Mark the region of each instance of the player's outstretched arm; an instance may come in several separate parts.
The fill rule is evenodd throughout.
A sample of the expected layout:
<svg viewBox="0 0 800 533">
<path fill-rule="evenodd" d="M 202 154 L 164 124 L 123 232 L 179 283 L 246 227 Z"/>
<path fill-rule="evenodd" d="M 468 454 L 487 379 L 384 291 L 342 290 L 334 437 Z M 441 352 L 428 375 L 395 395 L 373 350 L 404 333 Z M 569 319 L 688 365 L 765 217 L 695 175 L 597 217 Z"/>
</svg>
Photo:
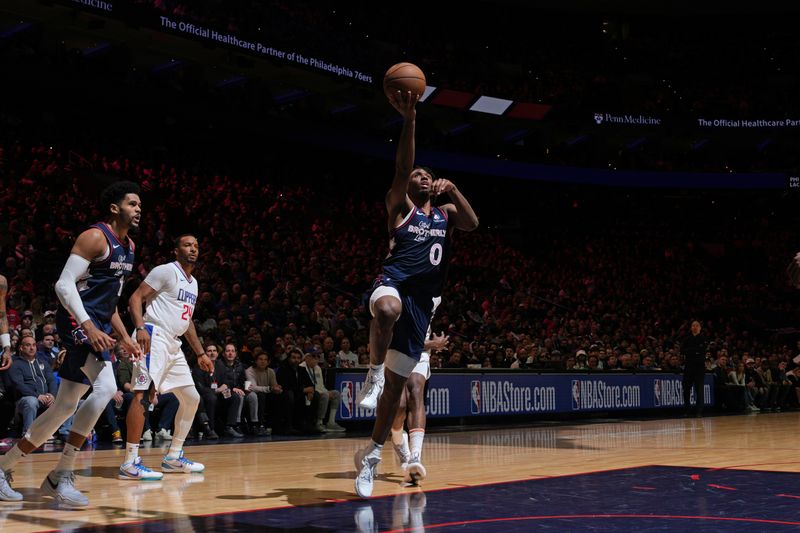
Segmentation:
<svg viewBox="0 0 800 533">
<path fill-rule="evenodd" d="M 386 202 L 390 215 L 399 207 L 407 206 L 407 190 L 408 184 L 415 160 L 415 125 L 416 111 L 415 107 L 419 97 L 410 92 L 404 93 L 398 91 L 390 96 L 390 103 L 403 117 L 403 125 L 397 149 L 395 173 L 390 191 L 387 195 Z"/>
<path fill-rule="evenodd" d="M 479 220 L 468 200 L 464 197 L 453 183 L 446 179 L 439 179 L 433 182 L 432 189 L 432 193 L 436 195 L 444 193 L 448 194 L 453 203 L 446 204 L 441 207 L 453 221 L 456 228 L 465 231 L 474 231 L 479 225 Z"/>
<path fill-rule="evenodd" d="M 129 313 L 136 329 L 136 339 L 142 354 L 148 354 L 150 351 L 150 337 L 149 333 L 145 327 L 143 316 L 143 303 L 149 300 L 157 291 L 144 280 L 130 297 L 128 304 Z"/>
<path fill-rule="evenodd" d="M 100 352 L 110 349 L 115 344 L 115 340 L 96 327 L 85 310 L 77 288 L 77 282 L 87 274 L 91 261 L 102 256 L 106 252 L 107 242 L 101 230 L 93 227 L 80 234 L 73 247 L 69 257 L 55 286 L 56 293 L 63 306 L 83 329 L 90 344 L 95 351 Z"/>
</svg>

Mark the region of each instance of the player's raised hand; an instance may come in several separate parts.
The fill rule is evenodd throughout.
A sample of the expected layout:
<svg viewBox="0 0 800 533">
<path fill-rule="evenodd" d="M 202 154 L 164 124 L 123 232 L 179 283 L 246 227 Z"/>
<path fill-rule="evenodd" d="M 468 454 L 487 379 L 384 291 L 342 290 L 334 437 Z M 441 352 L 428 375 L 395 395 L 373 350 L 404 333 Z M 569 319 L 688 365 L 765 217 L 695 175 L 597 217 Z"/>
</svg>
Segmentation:
<svg viewBox="0 0 800 533">
<path fill-rule="evenodd" d="M 431 189 L 431 193 L 435 196 L 444 193 L 448 193 L 454 190 L 455 186 L 450 180 L 444 179 L 438 179 L 433 182 Z"/>
<path fill-rule="evenodd" d="M 431 339 L 427 341 L 426 346 L 431 352 L 438 352 L 446 348 L 449 342 L 449 336 L 446 336 L 443 332 L 438 335 L 434 334 Z"/>
<path fill-rule="evenodd" d="M 792 261 L 788 266 L 786 270 L 790 280 L 791 285 L 796 288 L 800 288 L 800 251 L 794 257 Z"/>
<path fill-rule="evenodd" d="M 203 370 L 211 374 L 214 370 L 214 365 L 209 356 L 204 353 L 199 355 L 197 359 L 198 366 Z"/>
<path fill-rule="evenodd" d="M 411 120 L 415 118 L 416 113 L 415 106 L 419 99 L 419 95 L 413 94 L 409 91 L 404 92 L 399 90 L 389 95 L 390 104 L 407 120 Z"/>
</svg>

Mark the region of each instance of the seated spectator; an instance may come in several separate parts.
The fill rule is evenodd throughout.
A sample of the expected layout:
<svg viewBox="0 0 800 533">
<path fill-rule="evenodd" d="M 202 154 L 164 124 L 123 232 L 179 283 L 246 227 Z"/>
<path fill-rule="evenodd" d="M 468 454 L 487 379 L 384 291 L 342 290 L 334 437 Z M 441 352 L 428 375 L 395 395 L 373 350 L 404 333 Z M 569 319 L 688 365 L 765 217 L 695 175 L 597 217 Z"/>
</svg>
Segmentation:
<svg viewBox="0 0 800 533">
<path fill-rule="evenodd" d="M 247 380 L 251 382 L 251 389 L 255 394 L 258 400 L 258 418 L 266 427 L 263 434 L 270 434 L 273 427 L 280 431 L 285 431 L 288 425 L 286 421 L 286 415 L 290 410 L 290 406 L 287 401 L 288 396 L 283 394 L 283 388 L 278 384 L 275 372 L 269 366 L 269 356 L 266 352 L 262 351 L 256 355 L 254 366 L 246 370 Z"/>
<path fill-rule="evenodd" d="M 680 357 L 676 354 L 672 354 L 666 359 L 666 363 L 662 367 L 662 372 L 678 373 L 682 373 L 683 370 L 680 364 Z"/>
<path fill-rule="evenodd" d="M 226 427 L 224 432 L 228 437 L 240 438 L 244 436 L 240 429 L 241 415 L 245 401 L 248 402 L 249 412 L 257 417 L 258 407 L 257 395 L 244 391 L 244 382 L 246 381 L 245 368 L 238 359 L 236 346 L 230 342 L 225 345 L 222 359 L 217 359 L 213 378 L 217 385 L 217 399 L 220 406 L 226 410 Z M 259 420 L 251 420 L 251 423 L 257 423 Z"/>
<path fill-rule="evenodd" d="M 317 432 L 311 422 L 311 418 L 316 416 L 317 410 L 317 399 L 314 395 L 314 385 L 307 372 L 303 371 L 299 366 L 304 355 L 299 348 L 293 347 L 276 374 L 277 380 L 288 398 L 294 431 Z"/>
<path fill-rule="evenodd" d="M 767 389 L 760 375 L 755 368 L 755 360 L 751 358 L 747 358 L 745 361 L 745 384 L 752 397 L 754 405 L 759 408 L 763 408 L 766 402 Z"/>
<path fill-rule="evenodd" d="M 51 361 L 36 357 L 37 350 L 36 341 L 32 335 L 25 335 L 21 337 L 19 348 L 19 356 L 15 358 L 9 371 L 9 378 L 17 394 L 16 411 L 22 418 L 22 435 L 25 435 L 36 417 L 43 412 L 53 404 L 57 390 L 56 382 L 52 370 Z"/>
<path fill-rule="evenodd" d="M 219 437 L 215 430 L 215 425 L 218 385 L 213 376 L 213 373 L 209 373 L 200 368 L 195 362 L 192 371 L 192 376 L 196 387 L 200 396 L 200 400 L 195 418 L 195 428 L 198 433 L 202 433 L 204 438 L 212 440 L 218 439 Z M 218 358 L 219 352 L 217 346 L 213 343 L 208 343 L 204 348 L 206 353 L 215 365 Z"/>
<path fill-rule="evenodd" d="M 751 411 L 758 411 L 759 409 L 754 404 L 754 400 L 751 391 L 746 385 L 746 374 L 744 362 L 739 361 L 736 366 L 735 370 L 731 370 L 728 374 L 728 381 L 727 386 L 728 390 L 738 391 L 743 396 L 745 408 Z"/>
<path fill-rule="evenodd" d="M 328 390 L 325 385 L 318 358 L 314 353 L 306 353 L 304 362 L 300 364 L 314 385 L 314 391 L 309 399 L 317 403 L 317 410 L 315 424 L 315 430 L 324 433 L 328 431 L 335 431 L 333 432 L 345 431 L 345 429 L 336 423 L 335 419 L 336 411 L 340 402 L 340 393 L 335 390 Z M 347 340 L 343 339 L 343 344 Z M 328 414 L 330 405 L 330 414 Z"/>
<path fill-rule="evenodd" d="M 768 359 L 764 357 L 761 361 L 756 371 L 760 376 L 767 390 L 764 408 L 766 410 L 777 411 L 779 406 L 778 399 L 781 389 L 780 384 L 773 379 L 773 374 Z"/>
<path fill-rule="evenodd" d="M 349 339 L 345 337 L 341 341 L 341 348 L 337 355 L 336 362 L 337 368 L 357 368 L 360 362 L 357 354 L 351 351 L 351 344 Z"/>
</svg>

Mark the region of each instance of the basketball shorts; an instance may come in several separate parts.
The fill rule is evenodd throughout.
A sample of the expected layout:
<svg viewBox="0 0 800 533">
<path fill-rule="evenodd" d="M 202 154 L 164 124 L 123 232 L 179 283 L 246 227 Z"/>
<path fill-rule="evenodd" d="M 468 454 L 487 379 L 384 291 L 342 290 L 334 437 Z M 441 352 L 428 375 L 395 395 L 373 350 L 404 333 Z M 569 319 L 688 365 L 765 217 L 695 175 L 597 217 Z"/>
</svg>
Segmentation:
<svg viewBox="0 0 800 533">
<path fill-rule="evenodd" d="M 91 347 L 83 327 L 63 309 L 59 308 L 56 317 L 56 326 L 62 346 L 66 351 L 62 364 L 58 370 L 58 377 L 78 383 L 91 384 L 96 380 L 99 373 L 105 366 L 105 361 L 112 361 L 108 351 L 98 352 Z M 112 332 L 111 323 L 102 323 L 91 317 L 96 327 L 110 336 Z"/>
<path fill-rule="evenodd" d="M 380 275 L 375 282 L 369 296 L 369 308 L 371 315 L 375 316 L 374 306 L 378 299 L 385 296 L 390 296 L 400 300 L 402 307 L 402 311 L 393 328 L 393 337 L 386 355 L 386 367 L 397 374 L 407 378 L 420 362 L 429 325 L 436 307 L 440 298 L 430 294 L 412 291 L 405 287 L 400 287 Z"/>
<path fill-rule="evenodd" d="M 148 390 L 152 383 L 158 393 L 163 393 L 176 388 L 186 386 L 194 386 L 190 368 L 181 349 L 181 341 L 176 337 L 170 336 L 165 330 L 154 324 L 148 323 L 144 325 L 151 336 L 150 351 L 143 359 L 133 364 L 132 386 L 134 390 Z"/>
</svg>

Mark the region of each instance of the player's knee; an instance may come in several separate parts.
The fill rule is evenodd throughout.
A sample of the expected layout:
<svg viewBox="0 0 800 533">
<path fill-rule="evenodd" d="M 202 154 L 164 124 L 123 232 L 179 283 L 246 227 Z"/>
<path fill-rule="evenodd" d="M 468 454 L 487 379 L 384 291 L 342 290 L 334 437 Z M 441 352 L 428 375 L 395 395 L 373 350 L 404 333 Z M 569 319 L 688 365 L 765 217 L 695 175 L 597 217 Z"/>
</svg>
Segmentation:
<svg viewBox="0 0 800 533">
<path fill-rule="evenodd" d="M 389 297 L 384 297 L 379 299 L 375 304 L 374 311 L 375 309 L 375 317 L 379 322 L 384 323 L 393 324 L 400 315 L 402 308 L 401 302 L 395 298 Z"/>
</svg>

